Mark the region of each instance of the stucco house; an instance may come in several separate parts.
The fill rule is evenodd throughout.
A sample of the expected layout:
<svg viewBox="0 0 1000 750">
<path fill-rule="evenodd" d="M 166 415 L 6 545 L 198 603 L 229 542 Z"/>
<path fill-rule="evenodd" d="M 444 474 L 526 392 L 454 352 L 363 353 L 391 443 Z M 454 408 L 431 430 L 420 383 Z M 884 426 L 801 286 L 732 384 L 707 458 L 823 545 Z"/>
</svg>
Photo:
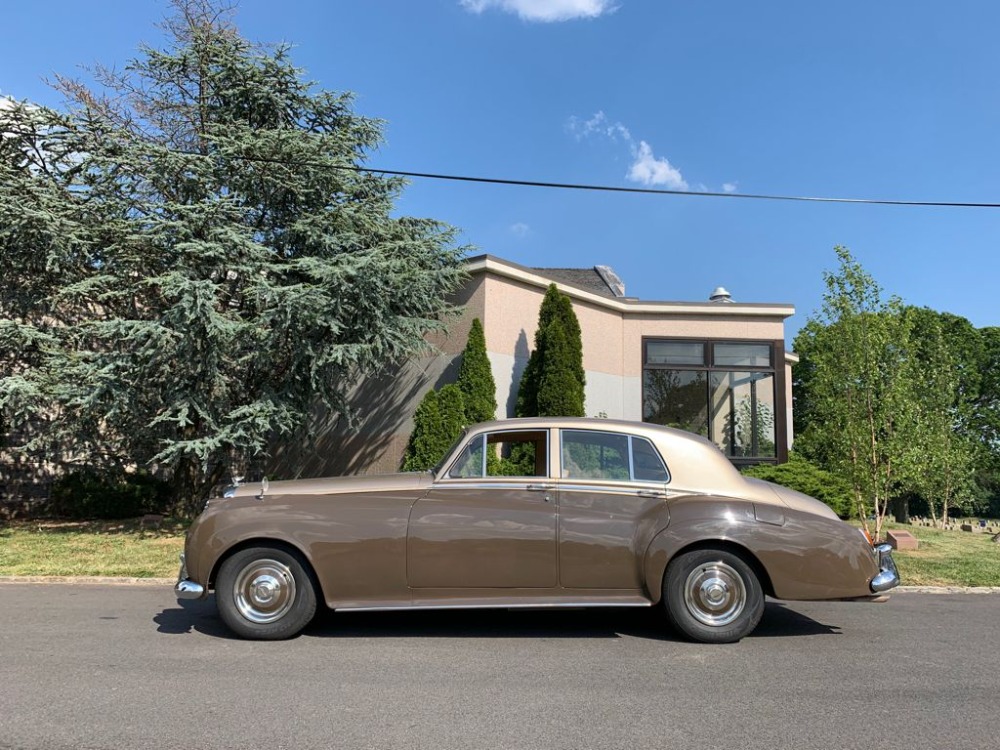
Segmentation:
<svg viewBox="0 0 1000 750">
<path fill-rule="evenodd" d="M 488 254 L 467 259 L 468 281 L 454 299 L 464 312 L 430 340 L 436 351 L 364 382 L 352 396 L 357 422 L 351 425 L 318 414 L 310 445 L 277 451 L 267 472 L 276 476 L 305 476 L 336 473 L 366 473 L 398 470 L 412 425 L 411 417 L 426 390 L 454 381 L 473 318 L 482 320 L 488 353 L 497 387 L 498 418 L 512 417 L 519 379 L 533 346 L 539 308 L 547 287 L 553 283 L 571 299 L 582 330 L 587 415 L 657 422 L 697 432 L 714 441 L 736 464 L 785 461 L 791 440 L 791 365 L 795 357 L 784 349 L 784 321 L 795 312 L 790 304 L 735 302 L 722 287 L 707 300 L 690 302 L 642 300 L 626 296 L 625 284 L 606 265 L 589 268 L 529 268 Z"/>
</svg>

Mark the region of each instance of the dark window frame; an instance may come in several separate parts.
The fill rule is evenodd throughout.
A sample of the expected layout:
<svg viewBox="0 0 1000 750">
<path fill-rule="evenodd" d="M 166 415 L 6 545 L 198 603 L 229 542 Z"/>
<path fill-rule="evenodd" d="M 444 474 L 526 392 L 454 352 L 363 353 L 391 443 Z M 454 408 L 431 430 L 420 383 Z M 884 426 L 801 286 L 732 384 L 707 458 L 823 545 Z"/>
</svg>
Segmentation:
<svg viewBox="0 0 1000 750">
<path fill-rule="evenodd" d="M 786 389 L 787 383 L 784 340 L 718 338 L 671 336 L 643 336 L 641 340 L 642 362 L 642 414 L 646 415 L 645 370 L 692 371 L 706 373 L 706 387 L 710 382 L 711 373 L 756 372 L 773 374 L 775 417 L 775 456 L 726 456 L 735 466 L 743 466 L 765 463 L 785 463 L 788 459 L 787 438 L 788 434 Z M 704 359 L 702 365 L 665 363 L 649 363 L 647 354 L 650 342 L 670 342 L 699 343 L 703 345 Z M 716 365 L 714 344 L 768 345 L 770 353 L 770 362 L 769 366 L 751 365 Z M 706 406 L 710 407 L 709 394 L 706 389 Z M 758 443 L 755 435 L 752 443 Z"/>
</svg>

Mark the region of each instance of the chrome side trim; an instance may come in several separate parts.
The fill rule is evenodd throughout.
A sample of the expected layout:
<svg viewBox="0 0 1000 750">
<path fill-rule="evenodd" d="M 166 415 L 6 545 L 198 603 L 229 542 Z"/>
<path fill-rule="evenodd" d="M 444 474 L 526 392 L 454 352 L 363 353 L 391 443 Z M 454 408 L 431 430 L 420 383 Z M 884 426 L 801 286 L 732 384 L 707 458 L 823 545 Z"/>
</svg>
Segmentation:
<svg viewBox="0 0 1000 750">
<path fill-rule="evenodd" d="M 432 605 L 410 604 L 405 605 L 347 606 L 335 607 L 336 611 L 351 612 L 419 610 L 426 611 L 430 610 L 515 609 L 603 608 L 634 607 L 651 607 L 653 603 L 649 601 L 637 602 L 608 602 L 568 601 L 564 602 L 507 603 L 485 604 L 466 604 Z"/>
</svg>

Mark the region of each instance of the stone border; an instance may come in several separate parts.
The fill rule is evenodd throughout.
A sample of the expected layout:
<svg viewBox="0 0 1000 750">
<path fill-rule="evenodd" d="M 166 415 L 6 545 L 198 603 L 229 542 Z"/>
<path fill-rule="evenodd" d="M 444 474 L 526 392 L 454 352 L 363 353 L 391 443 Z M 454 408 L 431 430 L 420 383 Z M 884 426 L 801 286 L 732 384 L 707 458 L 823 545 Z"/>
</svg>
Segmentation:
<svg viewBox="0 0 1000 750">
<path fill-rule="evenodd" d="M 0 583 L 21 584 L 85 584 L 104 585 L 145 586 L 171 586 L 176 582 L 176 578 L 144 578 L 85 576 L 0 576 Z"/>
<path fill-rule="evenodd" d="M 142 578 L 87 576 L 0 576 L 0 584 L 60 584 L 83 585 L 157 586 L 171 586 L 176 582 L 176 578 Z M 1000 587 L 924 586 L 900 586 L 886 593 L 958 594 L 1000 594 Z"/>
<path fill-rule="evenodd" d="M 951 586 L 900 586 L 886 593 L 913 593 L 936 594 L 1000 594 L 1000 587 L 973 587 Z"/>
</svg>

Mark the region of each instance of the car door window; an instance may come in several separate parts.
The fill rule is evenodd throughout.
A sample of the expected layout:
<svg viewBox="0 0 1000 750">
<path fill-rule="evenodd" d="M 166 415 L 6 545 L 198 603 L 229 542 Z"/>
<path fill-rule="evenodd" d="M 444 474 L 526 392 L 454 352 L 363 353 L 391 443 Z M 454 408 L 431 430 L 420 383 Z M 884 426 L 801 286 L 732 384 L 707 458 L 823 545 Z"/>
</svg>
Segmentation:
<svg viewBox="0 0 1000 750">
<path fill-rule="evenodd" d="M 629 462 L 628 435 L 591 431 L 563 430 L 562 435 L 562 476 L 566 478 L 628 481 L 630 477 Z"/>
<path fill-rule="evenodd" d="M 650 442 L 644 438 L 632 436 L 631 440 L 633 473 L 635 481 L 661 482 L 665 483 L 669 481 L 669 476 L 662 459 L 659 454 Z"/>
<path fill-rule="evenodd" d="M 662 459 L 650 441 L 642 437 L 596 431 L 562 430 L 561 474 L 563 478 L 618 481 L 669 482 L 669 476 Z"/>
<path fill-rule="evenodd" d="M 484 436 L 480 435 L 473 439 L 466 447 L 449 472 L 449 476 L 453 478 L 469 478 L 482 477 L 484 473 Z"/>
<path fill-rule="evenodd" d="M 528 431 L 500 431 L 477 436 L 465 448 L 448 473 L 450 478 L 515 477 L 548 477 L 548 430 L 533 430 Z"/>
</svg>

